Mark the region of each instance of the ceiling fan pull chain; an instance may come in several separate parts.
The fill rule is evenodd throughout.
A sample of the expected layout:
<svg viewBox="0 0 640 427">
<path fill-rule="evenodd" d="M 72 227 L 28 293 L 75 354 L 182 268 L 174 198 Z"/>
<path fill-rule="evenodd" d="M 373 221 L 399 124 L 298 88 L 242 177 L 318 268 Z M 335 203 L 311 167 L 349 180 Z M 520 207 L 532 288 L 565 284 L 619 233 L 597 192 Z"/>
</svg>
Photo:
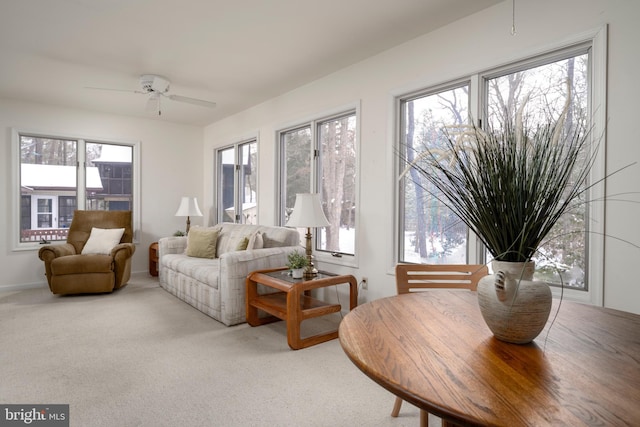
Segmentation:
<svg viewBox="0 0 640 427">
<path fill-rule="evenodd" d="M 511 35 L 514 36 L 516 35 L 515 13 L 515 6 L 516 0 L 512 0 L 512 22 Z"/>
</svg>

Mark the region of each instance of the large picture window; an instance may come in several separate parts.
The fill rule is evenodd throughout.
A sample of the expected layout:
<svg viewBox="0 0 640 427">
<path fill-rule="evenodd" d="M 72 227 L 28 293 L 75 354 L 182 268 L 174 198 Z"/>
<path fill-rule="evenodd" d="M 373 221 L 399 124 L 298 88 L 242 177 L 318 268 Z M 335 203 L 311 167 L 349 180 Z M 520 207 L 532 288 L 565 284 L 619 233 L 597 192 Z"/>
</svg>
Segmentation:
<svg viewBox="0 0 640 427">
<path fill-rule="evenodd" d="M 280 174 L 281 180 L 280 203 L 280 217 L 282 226 L 286 224 L 295 204 L 296 193 L 320 193 L 324 212 L 331 225 L 320 229 L 319 235 L 315 236 L 315 250 L 330 254 L 336 259 L 355 255 L 357 191 L 357 120 L 355 111 L 347 112 L 316 120 L 279 132 L 280 148 Z"/>
<path fill-rule="evenodd" d="M 473 120 L 481 127 L 499 128 L 514 121 L 516 112 L 520 110 L 531 127 L 567 110 L 567 126 L 585 122 L 594 140 L 585 151 L 584 156 L 605 151 L 603 138 L 605 102 L 604 72 L 606 61 L 604 37 L 600 31 L 590 40 L 580 40 L 569 46 L 468 77 L 468 79 L 412 93 L 398 98 L 399 124 L 398 150 L 402 159 L 398 165 L 398 261 L 416 263 L 484 263 L 490 261 L 489 257 L 455 215 L 440 203 L 434 190 L 418 176 L 411 176 L 411 170 L 405 170 L 405 160 L 411 161 L 413 155 L 427 148 L 437 150 L 442 140 Z M 596 303 L 601 297 L 601 271 L 597 267 L 602 248 L 602 244 L 601 213 L 590 201 L 602 198 L 602 189 L 594 188 L 584 193 L 579 203 L 558 222 L 536 256 L 536 278 L 584 292 L 591 292 L 597 281 L 596 291 L 586 298 Z M 603 177 L 604 158 L 599 154 L 592 170 L 592 176 Z"/>
<path fill-rule="evenodd" d="M 515 123 L 515 114 L 519 110 L 530 127 L 540 126 L 564 113 L 568 115 L 564 126 L 570 128 L 590 122 L 589 87 L 589 47 L 566 52 L 566 57 L 560 59 L 552 58 L 541 64 L 520 64 L 493 75 L 488 75 L 483 79 L 486 96 L 484 100 L 485 120 L 494 129 L 500 129 L 507 123 Z M 533 260 L 536 264 L 536 279 L 583 290 L 587 290 L 587 235 L 589 230 L 586 192 L 583 193 L 575 207 L 561 217 L 547 237 Z M 587 157 L 589 153 L 586 146 L 582 156 Z M 574 132 L 572 128 L 566 132 Z"/>
<path fill-rule="evenodd" d="M 139 222 L 139 215 L 135 208 L 134 197 L 134 152 L 137 144 L 121 144 L 46 136 L 17 132 L 15 144 L 18 152 L 15 159 L 18 164 L 17 175 L 20 202 L 18 206 L 19 229 L 18 246 L 45 242 L 66 241 L 67 233 L 76 209 L 104 210 L 134 210 L 134 228 Z"/>
</svg>

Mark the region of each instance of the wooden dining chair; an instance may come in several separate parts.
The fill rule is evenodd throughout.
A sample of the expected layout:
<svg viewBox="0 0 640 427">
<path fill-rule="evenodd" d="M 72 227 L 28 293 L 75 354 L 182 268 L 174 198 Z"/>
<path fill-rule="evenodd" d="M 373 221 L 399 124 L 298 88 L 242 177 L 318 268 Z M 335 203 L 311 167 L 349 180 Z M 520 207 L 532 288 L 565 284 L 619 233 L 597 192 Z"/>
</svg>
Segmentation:
<svg viewBox="0 0 640 427">
<path fill-rule="evenodd" d="M 427 289 L 439 288 L 454 289 L 468 289 L 472 291 L 476 291 L 479 279 L 488 274 L 488 269 L 486 265 L 472 264 L 397 264 L 395 269 L 397 293 L 400 294 L 423 291 Z M 396 397 L 395 403 L 391 415 L 393 417 L 397 417 L 399 413 L 403 401 L 400 397 Z M 420 417 L 420 426 L 428 426 L 428 412 L 421 410 Z M 443 420 L 443 427 L 451 425 Z"/>
</svg>

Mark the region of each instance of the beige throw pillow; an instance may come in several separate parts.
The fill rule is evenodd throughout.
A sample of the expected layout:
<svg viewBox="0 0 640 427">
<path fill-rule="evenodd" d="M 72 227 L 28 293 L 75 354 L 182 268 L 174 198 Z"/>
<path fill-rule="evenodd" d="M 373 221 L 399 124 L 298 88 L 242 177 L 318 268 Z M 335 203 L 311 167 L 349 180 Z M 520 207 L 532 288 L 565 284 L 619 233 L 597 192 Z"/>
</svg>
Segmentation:
<svg viewBox="0 0 640 427">
<path fill-rule="evenodd" d="M 238 244 L 236 247 L 236 251 L 240 251 L 248 249 L 249 237 L 244 237 Z"/>
<path fill-rule="evenodd" d="M 258 231 L 257 231 L 251 235 L 248 240 L 247 249 L 262 249 L 264 245 L 263 236 L 262 237 L 262 232 Z"/>
<path fill-rule="evenodd" d="M 190 228 L 187 240 L 186 254 L 191 257 L 206 258 L 212 259 L 216 257 L 216 244 L 219 232 L 216 230 L 204 228 Z"/>
<path fill-rule="evenodd" d="M 82 250 L 81 254 L 102 254 L 109 255 L 112 248 L 119 244 L 125 230 L 124 228 L 110 229 L 102 229 L 93 227 L 90 236 Z"/>
</svg>

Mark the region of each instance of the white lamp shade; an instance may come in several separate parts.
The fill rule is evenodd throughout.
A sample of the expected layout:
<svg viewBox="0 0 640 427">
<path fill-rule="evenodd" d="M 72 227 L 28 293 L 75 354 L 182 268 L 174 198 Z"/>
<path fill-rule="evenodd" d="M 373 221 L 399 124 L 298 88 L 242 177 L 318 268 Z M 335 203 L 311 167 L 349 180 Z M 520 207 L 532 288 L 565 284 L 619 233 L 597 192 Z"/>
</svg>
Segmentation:
<svg viewBox="0 0 640 427">
<path fill-rule="evenodd" d="M 197 200 L 194 196 L 193 198 L 187 197 L 182 197 L 181 202 L 175 216 L 203 216 L 199 208 Z"/>
<path fill-rule="evenodd" d="M 319 194 L 315 193 L 301 193 L 296 195 L 296 199 L 293 211 L 286 225 L 293 227 L 321 227 L 330 225 L 330 223 L 324 214 L 321 203 Z"/>
</svg>

